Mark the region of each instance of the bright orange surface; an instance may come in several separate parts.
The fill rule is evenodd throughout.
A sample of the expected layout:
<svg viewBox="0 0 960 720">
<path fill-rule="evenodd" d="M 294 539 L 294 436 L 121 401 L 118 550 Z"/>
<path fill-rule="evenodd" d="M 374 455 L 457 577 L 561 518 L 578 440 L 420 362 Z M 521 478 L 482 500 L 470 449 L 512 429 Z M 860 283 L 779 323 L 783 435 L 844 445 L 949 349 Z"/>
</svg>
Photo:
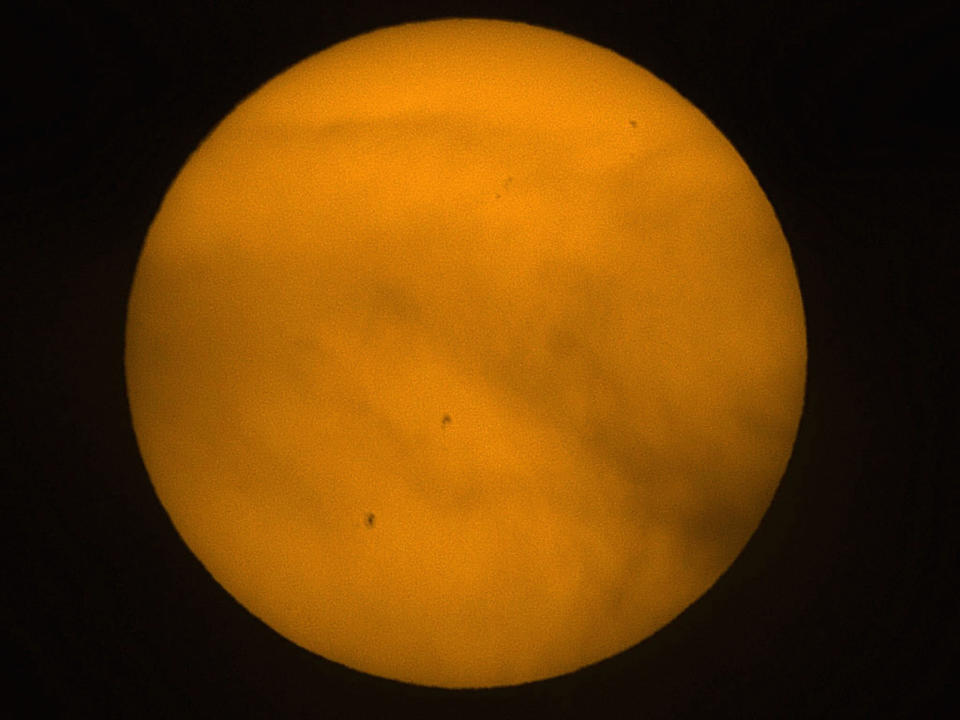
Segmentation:
<svg viewBox="0 0 960 720">
<path fill-rule="evenodd" d="M 129 304 L 126 367 L 134 427 L 155 490 L 186 543 L 230 594 L 275 630 L 312 651 L 362 671 L 415 683 L 454 687 L 514 684 L 568 672 L 626 649 L 661 628 L 703 593 L 733 561 L 760 522 L 789 458 L 802 406 L 806 359 L 803 311 L 790 253 L 772 209 L 744 162 L 710 122 L 667 85 L 620 56 L 558 32 L 500 21 L 450 20 L 386 28 L 335 46 L 286 71 L 242 103 L 192 155 L 166 196 L 144 245 Z"/>
</svg>

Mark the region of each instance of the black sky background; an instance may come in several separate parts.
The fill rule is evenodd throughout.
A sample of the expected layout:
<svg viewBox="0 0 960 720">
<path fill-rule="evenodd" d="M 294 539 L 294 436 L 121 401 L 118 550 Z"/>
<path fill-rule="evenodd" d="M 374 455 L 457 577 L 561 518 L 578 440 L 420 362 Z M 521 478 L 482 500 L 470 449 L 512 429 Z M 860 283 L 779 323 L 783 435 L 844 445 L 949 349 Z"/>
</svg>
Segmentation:
<svg viewBox="0 0 960 720">
<path fill-rule="evenodd" d="M 956 314 L 957 163 L 956 116 L 949 103 L 957 88 L 956 31 L 947 24 L 948 2 L 706 1 L 591 3 L 467 2 L 214 2 L 93 0 L 21 4 L 5 11 L 0 218 L 6 373 L 3 394 L 0 630 L 13 667 L 3 680 L 0 715 L 13 717 L 124 718 L 532 717 L 745 718 L 947 717 L 956 689 L 957 600 L 948 590 L 955 568 L 956 470 L 948 452 L 956 438 L 955 411 L 945 383 Z M 492 691 L 458 692 L 416 688 L 355 673 L 295 647 L 251 616 L 217 585 L 180 540 L 150 487 L 128 418 L 122 366 L 125 303 L 142 241 L 166 189 L 191 151 L 235 104 L 285 68 L 332 43 L 387 24 L 447 16 L 500 17 L 559 29 L 615 50 L 659 75 L 704 111 L 738 148 L 774 204 L 794 254 L 807 312 L 809 356 L 807 400 L 795 452 L 774 504 L 742 556 L 714 588 L 670 626 L 621 656 L 555 680 Z"/>
</svg>

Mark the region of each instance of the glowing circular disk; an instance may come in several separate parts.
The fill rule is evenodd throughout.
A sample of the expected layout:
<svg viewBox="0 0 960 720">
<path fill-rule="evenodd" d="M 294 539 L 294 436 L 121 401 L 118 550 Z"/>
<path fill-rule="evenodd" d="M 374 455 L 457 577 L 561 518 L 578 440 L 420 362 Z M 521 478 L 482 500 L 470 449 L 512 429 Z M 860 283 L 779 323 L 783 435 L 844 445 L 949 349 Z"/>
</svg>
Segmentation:
<svg viewBox="0 0 960 720">
<path fill-rule="evenodd" d="M 708 589 L 742 550 L 768 506 L 789 458 L 802 408 L 806 357 L 803 309 L 789 249 L 770 204 L 737 152 L 705 117 L 667 85 L 622 56 L 559 32 L 501 20 L 443 20 L 382 29 L 331 47 L 278 76 L 239 105 L 192 154 L 163 201 L 143 247 L 129 305 L 125 366 L 134 428 L 156 493 L 185 542 L 228 592 L 278 633 L 322 656 L 364 672 L 418 684 L 453 687 L 517 684 L 570 672 L 629 648 L 668 623 Z"/>
</svg>

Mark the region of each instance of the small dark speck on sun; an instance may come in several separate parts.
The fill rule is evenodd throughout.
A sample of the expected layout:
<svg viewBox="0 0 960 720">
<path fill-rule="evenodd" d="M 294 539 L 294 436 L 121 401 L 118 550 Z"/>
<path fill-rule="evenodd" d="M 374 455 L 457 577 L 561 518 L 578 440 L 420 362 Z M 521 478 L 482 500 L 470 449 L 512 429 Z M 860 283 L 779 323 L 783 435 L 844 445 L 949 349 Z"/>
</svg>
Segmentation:
<svg viewBox="0 0 960 720">
<path fill-rule="evenodd" d="M 444 414 L 441 422 L 442 426 L 442 427 L 446 427 L 452 420 L 451 416 L 448 414 Z"/>
<path fill-rule="evenodd" d="M 638 121 L 630 119 L 629 122 L 631 126 L 631 127 L 636 128 L 637 126 L 637 122 Z"/>
<path fill-rule="evenodd" d="M 375 520 L 375 515 L 372 513 L 368 513 L 365 518 L 365 523 L 368 528 L 372 528 L 374 524 Z"/>
</svg>

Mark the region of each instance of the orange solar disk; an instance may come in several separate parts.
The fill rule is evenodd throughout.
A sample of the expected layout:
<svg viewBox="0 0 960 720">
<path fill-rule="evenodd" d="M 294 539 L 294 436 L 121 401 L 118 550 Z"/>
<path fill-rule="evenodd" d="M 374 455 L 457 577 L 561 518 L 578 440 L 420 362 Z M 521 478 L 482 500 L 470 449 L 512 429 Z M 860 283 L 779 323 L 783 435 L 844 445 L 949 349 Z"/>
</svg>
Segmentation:
<svg viewBox="0 0 960 720">
<path fill-rule="evenodd" d="M 710 121 L 663 81 L 611 51 L 556 31 L 501 20 L 441 20 L 385 28 L 333 46 L 284 72 L 238 105 L 193 153 L 168 191 L 143 247 L 129 304 L 125 366 L 134 427 L 149 476 L 180 535 L 217 581 L 257 617 L 296 644 L 362 672 L 427 686 L 478 687 L 517 684 L 567 673 L 630 648 L 668 623 L 710 587 L 740 553 L 766 511 L 790 456 L 802 408 L 806 361 L 804 314 L 790 251 L 770 204 L 742 158 Z"/>
</svg>

